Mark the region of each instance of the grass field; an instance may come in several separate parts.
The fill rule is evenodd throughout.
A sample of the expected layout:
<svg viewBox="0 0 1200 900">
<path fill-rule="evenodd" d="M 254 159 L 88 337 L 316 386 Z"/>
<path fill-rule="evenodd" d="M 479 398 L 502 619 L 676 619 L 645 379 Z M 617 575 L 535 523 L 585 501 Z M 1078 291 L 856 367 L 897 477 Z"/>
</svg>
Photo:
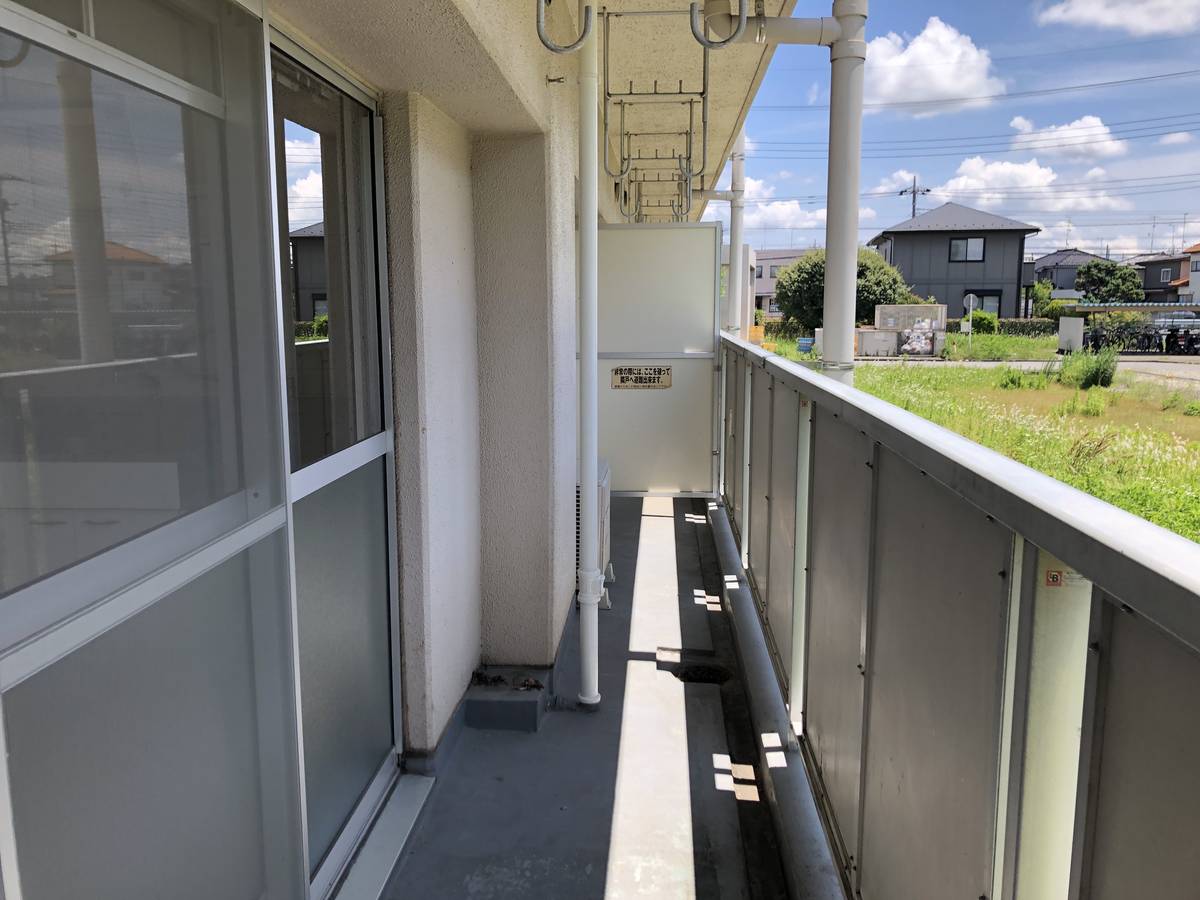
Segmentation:
<svg viewBox="0 0 1200 900">
<path fill-rule="evenodd" d="M 971 336 L 953 333 L 948 335 L 943 357 L 953 360 L 984 360 L 995 361 L 1018 360 L 1050 360 L 1055 358 L 1058 345 L 1058 336 L 1034 337 L 994 334 L 978 334 Z"/>
<path fill-rule="evenodd" d="M 1200 542 L 1200 396 L 1187 395 L 1120 375 L 1112 386 L 1083 390 L 1063 384 L 1051 366 L 1046 372 L 1022 373 L 1010 367 L 970 368 L 942 365 L 861 365 L 856 370 L 856 386 L 1190 539 Z"/>
</svg>

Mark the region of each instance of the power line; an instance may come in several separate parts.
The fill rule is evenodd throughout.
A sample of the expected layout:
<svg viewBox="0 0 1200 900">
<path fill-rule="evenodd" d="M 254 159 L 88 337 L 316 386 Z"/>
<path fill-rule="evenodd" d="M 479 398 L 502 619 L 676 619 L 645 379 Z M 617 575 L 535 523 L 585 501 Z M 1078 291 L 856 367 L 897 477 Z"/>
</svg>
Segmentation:
<svg viewBox="0 0 1200 900">
<path fill-rule="evenodd" d="M 1119 133 L 1105 138 L 1053 143 L 1054 135 L 1043 135 L 1041 142 L 1016 143 L 1020 135 L 1014 136 L 1014 143 L 1005 146 L 991 145 L 980 147 L 968 145 L 940 152 L 925 152 L 923 148 L 916 151 L 905 148 L 872 148 L 885 152 L 863 153 L 862 159 L 890 160 L 895 159 L 949 157 L 967 155 L 990 155 L 1008 153 L 1029 153 L 1052 150 L 1067 150 L 1113 143 L 1118 140 L 1127 141 L 1144 140 L 1176 133 L 1194 133 L 1200 130 L 1200 121 L 1193 127 L 1171 127 L 1139 134 L 1129 133 Z M 789 153 L 779 147 L 764 153 L 754 152 L 747 154 L 749 158 L 780 160 L 819 160 L 827 158 L 827 154 L 812 152 Z"/>
<path fill-rule="evenodd" d="M 992 101 L 1012 100 L 1136 84 L 1142 84 L 1174 79 L 1193 77 L 1200 74 L 1200 68 L 1181 71 L 1100 82 L 1096 82 L 1001 94 L 920 100 L 865 103 L 864 109 L 921 108 L 949 105 L 960 105 Z M 829 110 L 829 105 L 791 105 L 768 104 L 753 106 L 756 111 L 810 111 Z"/>
<path fill-rule="evenodd" d="M 905 139 L 894 138 L 883 140 L 863 140 L 863 146 L 882 145 L 889 146 L 903 144 L 943 144 L 955 141 L 973 142 L 983 140 L 1023 137 L 1025 133 L 1009 131 L 1004 133 Z M 1102 122 L 1098 125 L 1078 126 L 1071 129 L 1072 133 L 1095 131 L 1103 132 L 1129 125 L 1143 125 L 1150 123 L 1198 119 L 1200 113 L 1193 112 L 1143 118 Z M 806 146 L 820 148 L 827 148 L 827 139 L 811 141 L 797 141 L 762 139 L 754 139 L 752 143 L 754 148 L 767 145 L 794 146 Z M 1033 134 L 1045 134 L 1044 129 Z"/>
</svg>

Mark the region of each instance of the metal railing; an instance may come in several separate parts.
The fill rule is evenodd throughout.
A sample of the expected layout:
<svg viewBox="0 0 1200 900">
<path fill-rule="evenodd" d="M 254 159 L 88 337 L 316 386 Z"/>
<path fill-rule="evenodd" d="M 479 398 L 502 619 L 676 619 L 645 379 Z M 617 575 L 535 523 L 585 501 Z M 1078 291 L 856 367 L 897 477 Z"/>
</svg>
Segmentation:
<svg viewBox="0 0 1200 900">
<path fill-rule="evenodd" d="M 725 334 L 722 343 L 723 492 L 790 714 L 801 741 L 846 888 L 866 900 L 1163 897 L 1187 895 L 1200 880 L 1200 768 L 1195 762 L 1200 729 L 1200 546 L 894 406 Z"/>
</svg>

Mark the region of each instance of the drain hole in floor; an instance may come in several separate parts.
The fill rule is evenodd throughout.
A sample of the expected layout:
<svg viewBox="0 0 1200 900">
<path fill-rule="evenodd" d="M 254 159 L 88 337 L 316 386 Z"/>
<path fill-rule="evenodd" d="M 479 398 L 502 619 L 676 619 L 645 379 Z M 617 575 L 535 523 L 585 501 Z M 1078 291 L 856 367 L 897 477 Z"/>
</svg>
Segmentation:
<svg viewBox="0 0 1200 900">
<path fill-rule="evenodd" d="M 683 664 L 674 669 L 673 674 L 681 681 L 688 683 L 723 684 L 731 677 L 730 671 L 725 668 L 719 666 L 699 664 Z"/>
</svg>

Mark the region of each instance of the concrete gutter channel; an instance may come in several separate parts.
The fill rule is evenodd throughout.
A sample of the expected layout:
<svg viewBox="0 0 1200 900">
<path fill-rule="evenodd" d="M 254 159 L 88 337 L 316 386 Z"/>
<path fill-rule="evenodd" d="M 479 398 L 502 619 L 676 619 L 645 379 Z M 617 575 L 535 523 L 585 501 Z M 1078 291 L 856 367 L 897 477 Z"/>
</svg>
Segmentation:
<svg viewBox="0 0 1200 900">
<path fill-rule="evenodd" d="M 793 731 L 789 715 L 780 691 L 756 606 L 723 504 L 709 505 L 708 516 L 724 582 L 723 595 L 730 618 L 757 741 L 763 791 L 775 825 L 790 897 L 808 900 L 845 900 L 846 896 L 808 773 L 802 750 Z"/>
</svg>

